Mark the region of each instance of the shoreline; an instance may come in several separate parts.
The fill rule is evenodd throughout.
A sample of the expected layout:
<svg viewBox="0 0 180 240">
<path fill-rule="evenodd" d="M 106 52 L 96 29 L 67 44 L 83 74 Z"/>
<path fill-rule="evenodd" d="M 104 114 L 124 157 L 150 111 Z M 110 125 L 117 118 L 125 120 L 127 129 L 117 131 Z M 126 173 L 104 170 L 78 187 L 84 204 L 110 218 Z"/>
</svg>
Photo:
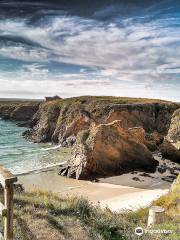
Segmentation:
<svg viewBox="0 0 180 240">
<path fill-rule="evenodd" d="M 64 161 L 60 163 L 52 166 L 49 166 L 34 170 L 32 170 L 28 172 L 15 174 L 13 175 L 17 177 L 31 174 L 35 173 L 39 173 L 44 172 L 51 170 L 56 169 L 62 165 L 62 164 L 66 164 L 67 161 Z"/>
<path fill-rule="evenodd" d="M 120 184 L 119 179 L 130 177 L 125 175 L 117 176 L 113 177 L 117 184 L 113 184 L 107 177 L 106 180 L 100 179 L 99 182 L 94 182 L 69 178 L 58 175 L 58 166 L 46 169 L 42 171 L 36 171 L 32 173 L 19 175 L 18 178 L 18 183 L 23 185 L 25 191 L 30 191 L 35 190 L 46 191 L 56 193 L 60 197 L 75 197 L 73 196 L 83 197 L 87 199 L 94 204 L 99 204 L 102 208 L 107 207 L 114 211 L 133 210 L 150 205 L 152 201 L 167 193 L 170 188 L 170 184 L 162 183 L 161 187 L 159 186 L 149 189 L 142 186 L 142 182 L 139 187 L 137 182 L 135 187 L 131 185 L 133 184 L 125 185 Z"/>
</svg>

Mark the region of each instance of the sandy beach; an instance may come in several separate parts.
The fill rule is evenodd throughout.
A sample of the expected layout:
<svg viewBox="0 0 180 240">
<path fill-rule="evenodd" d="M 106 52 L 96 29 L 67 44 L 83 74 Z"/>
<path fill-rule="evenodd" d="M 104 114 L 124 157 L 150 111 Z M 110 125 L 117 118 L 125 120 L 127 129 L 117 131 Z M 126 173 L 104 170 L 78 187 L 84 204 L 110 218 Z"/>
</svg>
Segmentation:
<svg viewBox="0 0 180 240">
<path fill-rule="evenodd" d="M 51 191 L 57 193 L 60 197 L 71 196 L 82 196 L 88 199 L 95 204 L 99 204 L 103 207 L 109 207 L 112 211 L 132 210 L 149 205 L 152 201 L 156 199 L 162 195 L 168 192 L 171 184 L 167 182 L 161 180 L 157 176 L 156 178 L 148 177 L 141 177 L 141 181 L 136 181 L 131 178 L 137 175 L 142 173 L 131 173 L 113 177 L 103 179 L 99 179 L 99 182 L 94 182 L 79 180 L 72 179 L 64 177 L 58 175 L 58 169 L 56 166 L 55 168 L 47 169 L 43 171 L 39 172 L 35 172 L 28 174 L 18 176 L 18 182 L 24 186 L 25 190 L 34 190 L 40 189 L 46 191 Z"/>
</svg>

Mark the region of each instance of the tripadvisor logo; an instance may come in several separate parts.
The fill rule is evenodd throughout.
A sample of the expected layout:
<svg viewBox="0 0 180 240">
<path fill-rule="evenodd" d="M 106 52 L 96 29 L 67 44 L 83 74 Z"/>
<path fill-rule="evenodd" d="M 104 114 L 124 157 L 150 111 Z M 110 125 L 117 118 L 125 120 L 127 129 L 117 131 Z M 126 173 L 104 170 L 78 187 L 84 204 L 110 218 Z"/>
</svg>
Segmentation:
<svg viewBox="0 0 180 240">
<path fill-rule="evenodd" d="M 142 236 L 144 232 L 143 228 L 142 227 L 139 227 L 135 228 L 135 234 L 139 236 Z"/>
</svg>

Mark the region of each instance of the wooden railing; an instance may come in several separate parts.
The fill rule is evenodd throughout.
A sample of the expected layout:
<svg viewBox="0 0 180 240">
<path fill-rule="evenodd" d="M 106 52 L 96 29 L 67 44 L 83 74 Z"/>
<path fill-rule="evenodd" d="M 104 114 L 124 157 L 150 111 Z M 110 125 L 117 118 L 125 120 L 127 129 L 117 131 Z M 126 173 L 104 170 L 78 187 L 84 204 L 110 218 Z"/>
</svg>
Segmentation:
<svg viewBox="0 0 180 240">
<path fill-rule="evenodd" d="M 4 221 L 4 240 L 13 240 L 13 189 L 13 183 L 17 181 L 17 177 L 15 177 L 12 173 L 7 170 L 2 166 L 0 166 L 0 183 L 2 186 L 4 190 L 4 203 L 1 203 L 0 201 L 0 215 L 3 217 Z"/>
</svg>

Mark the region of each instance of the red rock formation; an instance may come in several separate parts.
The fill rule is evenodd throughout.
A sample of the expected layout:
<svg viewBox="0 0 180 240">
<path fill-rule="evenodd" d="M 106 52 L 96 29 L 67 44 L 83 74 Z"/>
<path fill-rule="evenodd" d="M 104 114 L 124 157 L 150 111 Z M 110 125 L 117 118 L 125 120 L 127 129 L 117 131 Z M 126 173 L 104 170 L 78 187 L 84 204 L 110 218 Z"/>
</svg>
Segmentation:
<svg viewBox="0 0 180 240">
<path fill-rule="evenodd" d="M 124 173 L 136 169 L 150 171 L 154 171 L 157 165 L 157 163 L 153 158 L 151 153 L 144 144 L 145 139 L 143 135 L 143 129 L 135 129 L 127 130 L 121 127 L 122 122 L 118 120 L 108 124 L 101 124 L 86 131 L 83 131 L 78 134 L 77 142 L 74 148 L 73 152 L 72 157 L 69 161 L 67 166 L 62 172 L 68 176 L 74 176 L 77 178 L 90 178 L 94 176 L 106 176 Z"/>
</svg>

